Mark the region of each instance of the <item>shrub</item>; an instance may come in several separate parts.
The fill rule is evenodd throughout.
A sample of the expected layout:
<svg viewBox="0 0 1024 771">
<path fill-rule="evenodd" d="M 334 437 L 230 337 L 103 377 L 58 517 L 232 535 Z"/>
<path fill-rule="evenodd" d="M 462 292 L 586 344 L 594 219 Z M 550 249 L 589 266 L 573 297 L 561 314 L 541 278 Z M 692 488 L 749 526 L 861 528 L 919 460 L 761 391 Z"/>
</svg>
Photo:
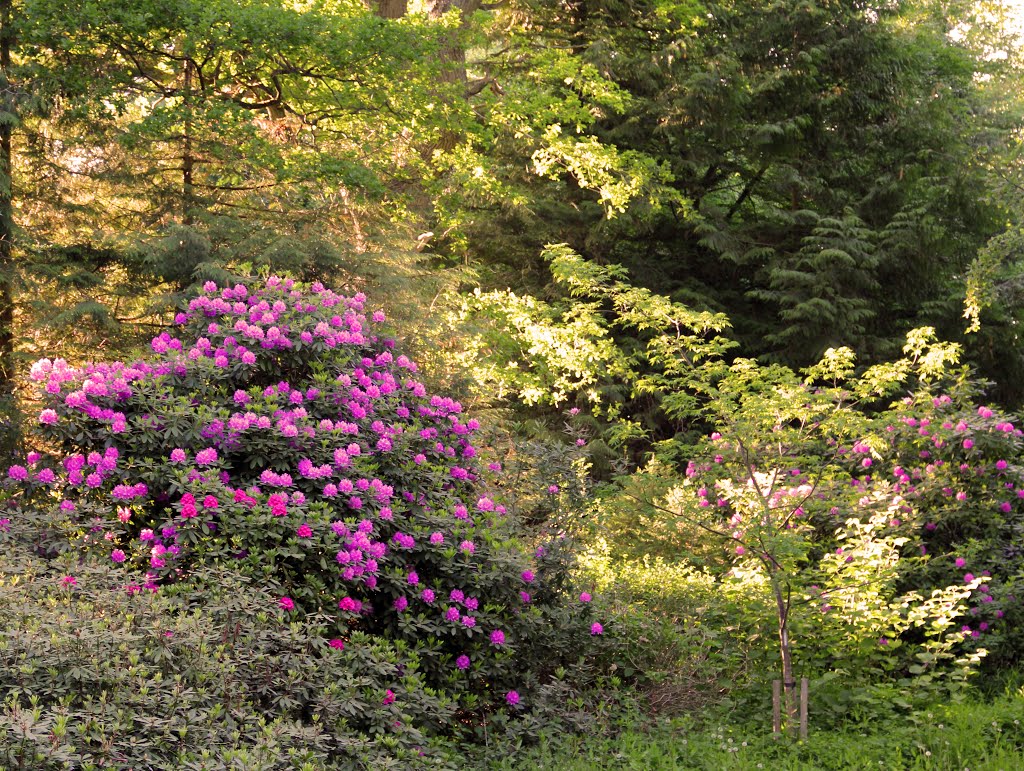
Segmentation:
<svg viewBox="0 0 1024 771">
<path fill-rule="evenodd" d="M 581 572 L 592 585 L 603 614 L 614 620 L 616 634 L 602 641 L 598 654 L 606 667 L 636 686 L 651 711 L 664 715 L 704 711 L 719 703 L 747 698 L 743 691 L 762 682 L 763 672 L 774 669 L 776 658 L 769 598 L 762 584 L 730 576 L 717 577 L 683 562 L 668 562 L 658 556 L 635 560 L 612 558 L 609 545 L 602 541 L 581 558 Z"/>
<path fill-rule="evenodd" d="M 332 646 L 323 634 L 326 618 L 313 616 L 283 622 L 281 611 L 273 611 L 274 595 L 235 572 L 201 569 L 191 577 L 193 589 L 187 600 L 164 593 L 125 593 L 123 571 L 100 565 L 78 565 L 74 577 L 50 564 L 27 570 L 23 563 L 18 580 L 0 583 L 0 622 L 7 631 L 0 643 L 0 765 L 11 770 L 114 767 L 156 768 L 339 769 L 384 767 L 397 762 L 404 767 L 443 766 L 450 751 L 417 728 L 429 714 L 440 724 L 454 712 L 454 704 L 427 688 L 400 645 L 356 633 L 345 648 Z"/>
<path fill-rule="evenodd" d="M 719 574 L 760 588 L 769 597 L 785 682 L 794 683 L 797 672 L 820 678 L 815 689 L 835 712 L 866 708 L 877 712 L 935 698 L 935 691 L 960 698 L 965 677 L 977 669 L 989 643 L 996 643 L 1003 585 L 1018 569 L 1007 557 L 1018 521 L 1020 477 L 1013 461 L 1021 432 L 1006 417 L 973 403 L 977 392 L 966 371 L 955 366 L 955 350 L 920 331 L 908 339 L 907 359 L 853 376 L 851 352 L 833 351 L 803 378 L 786 369 L 736 360 L 717 384 L 717 428 L 695 448 L 683 476 L 664 464 L 652 464 L 618 494 L 628 496 L 632 490 L 660 490 L 658 497 L 640 501 L 650 517 L 637 527 L 652 539 L 700 536 L 702 550 L 715 543 L 727 559 Z M 909 379 L 919 390 L 886 410 L 876 408 L 878 399 Z M 974 564 L 963 553 L 978 542 L 982 538 L 988 554 L 974 546 Z M 788 711 L 795 716 L 795 689 L 788 686 Z"/>
<path fill-rule="evenodd" d="M 496 712 L 520 713 L 530 706 L 530 695 L 559 665 L 577 660 L 595 632 L 587 606 L 561 594 L 569 557 L 561 542 L 526 545 L 505 508 L 482 488 L 476 422 L 452 399 L 428 394 L 411 363 L 383 333 L 383 312 L 365 313 L 365 297 L 344 298 L 316 284 L 308 289 L 273 277 L 258 290 L 210 285 L 176 318 L 177 334 L 163 333 L 152 341 L 153 355 L 130 363 L 103 363 L 74 368 L 61 361 L 41 361 L 31 371 L 46 395 L 37 423 L 44 438 L 61 455 L 32 455 L 7 471 L 15 513 L 37 507 L 48 512 L 48 529 L 34 547 L 49 557 L 72 548 L 140 572 L 143 578 L 128 591 L 192 592 L 196 576 L 215 566 L 240 572 L 274 595 L 265 610 L 289 621 L 309 616 L 323 617 L 322 637 L 350 645 L 364 639 L 393 641 L 406 661 L 393 672 L 418 670 L 426 685 L 454 700 L 457 720 L 426 710 L 416 715 L 417 725 L 453 732 Z"/>
</svg>

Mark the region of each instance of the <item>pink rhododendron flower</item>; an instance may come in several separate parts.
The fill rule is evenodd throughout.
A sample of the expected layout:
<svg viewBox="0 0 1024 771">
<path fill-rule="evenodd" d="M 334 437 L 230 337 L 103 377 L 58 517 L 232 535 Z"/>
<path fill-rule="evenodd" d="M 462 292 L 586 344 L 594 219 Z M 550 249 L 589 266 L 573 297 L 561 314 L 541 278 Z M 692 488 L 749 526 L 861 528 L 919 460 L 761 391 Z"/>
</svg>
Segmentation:
<svg viewBox="0 0 1024 771">
<path fill-rule="evenodd" d="M 208 448 L 199 451 L 196 455 L 196 464 L 201 466 L 206 465 L 211 465 L 217 462 L 218 458 L 217 450 L 213 448 Z"/>
</svg>

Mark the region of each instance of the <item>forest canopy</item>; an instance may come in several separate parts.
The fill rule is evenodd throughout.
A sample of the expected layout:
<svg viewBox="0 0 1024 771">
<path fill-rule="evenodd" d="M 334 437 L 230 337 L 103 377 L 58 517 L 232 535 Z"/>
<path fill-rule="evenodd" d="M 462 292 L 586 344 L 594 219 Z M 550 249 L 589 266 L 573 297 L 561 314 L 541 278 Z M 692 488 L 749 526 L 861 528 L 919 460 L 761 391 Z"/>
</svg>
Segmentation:
<svg viewBox="0 0 1024 771">
<path fill-rule="evenodd" d="M 726 313 L 745 355 L 805 367 L 832 345 L 851 344 L 868 363 L 894 356 L 906 331 L 926 324 L 967 345 L 968 355 L 1015 405 L 1021 354 L 1014 334 L 1019 160 L 1018 56 L 1001 6 L 920 2 L 852 3 L 502 2 L 229 2 L 3 3 L 4 151 L 10 175 L 0 206 L 4 228 L 3 371 L 8 390 L 23 362 L 55 347 L 105 345 L 164 319 L 179 293 L 204 281 L 269 269 L 357 282 L 408 274 L 403 286 L 505 289 L 554 300 L 541 251 L 549 243 L 565 243 L 589 260 L 626 266 L 635 281 L 699 310 Z"/>
</svg>

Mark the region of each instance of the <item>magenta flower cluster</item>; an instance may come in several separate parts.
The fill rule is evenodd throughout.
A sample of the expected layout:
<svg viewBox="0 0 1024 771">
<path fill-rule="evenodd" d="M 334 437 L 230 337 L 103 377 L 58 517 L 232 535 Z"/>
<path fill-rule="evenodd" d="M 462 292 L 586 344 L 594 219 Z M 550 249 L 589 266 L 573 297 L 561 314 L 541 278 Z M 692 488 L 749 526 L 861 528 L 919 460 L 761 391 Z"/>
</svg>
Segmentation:
<svg viewBox="0 0 1024 771">
<path fill-rule="evenodd" d="M 31 369 L 48 402 L 37 418 L 43 435 L 83 449 L 57 462 L 37 457 L 7 469 L 8 483 L 51 488 L 65 517 L 89 523 L 83 546 L 102 546 L 105 559 L 143 569 L 146 589 L 154 591 L 166 580 L 182 581 L 206 555 L 227 556 L 263 577 L 263 559 L 273 566 L 281 611 L 321 608 L 329 592 L 341 625 L 355 631 L 415 636 L 423 633 L 396 620 L 413 614 L 444 636 L 458 671 L 523 639 L 523 622 L 541 612 L 518 581 L 477 582 L 482 571 L 513 570 L 527 585 L 534 581 L 536 565 L 502 534 L 506 509 L 479 487 L 478 452 L 472 441 L 480 425 L 452 398 L 429 394 L 412 361 L 394 351 L 394 342 L 382 335 L 383 312 L 366 313 L 364 296 L 344 297 L 316 284 L 304 289 L 285 279 L 270 278 L 262 288 L 207 286 L 176 319 L 178 333 L 164 332 L 153 339 L 149 359 L 71 367 L 63 360 L 39 362 Z"/>
</svg>

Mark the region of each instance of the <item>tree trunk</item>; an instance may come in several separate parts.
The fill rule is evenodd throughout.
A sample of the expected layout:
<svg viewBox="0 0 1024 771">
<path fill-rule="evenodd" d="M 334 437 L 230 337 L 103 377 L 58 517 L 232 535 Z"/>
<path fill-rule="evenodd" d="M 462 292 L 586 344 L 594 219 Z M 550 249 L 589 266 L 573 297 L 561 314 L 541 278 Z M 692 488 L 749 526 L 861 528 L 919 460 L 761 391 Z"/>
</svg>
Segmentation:
<svg viewBox="0 0 1024 771">
<path fill-rule="evenodd" d="M 387 19 L 399 19 L 405 16 L 408 10 L 408 0 L 371 0 L 370 6 L 375 15 Z"/>
<path fill-rule="evenodd" d="M 791 734 L 795 733 L 799 725 L 799 715 L 798 696 L 792 663 L 792 657 L 788 629 L 789 603 L 784 595 L 782 587 L 775 574 L 771 574 L 771 585 L 777 608 L 780 651 L 782 666 L 784 697 L 786 713 L 786 730 Z"/>
<path fill-rule="evenodd" d="M 12 171 L 12 139 L 13 127 L 16 119 L 13 89 L 10 79 L 13 34 L 11 24 L 12 0 L 0 0 L 0 399 L 13 393 L 14 373 L 14 268 L 12 249 L 14 232 L 12 198 L 13 194 Z"/>
<path fill-rule="evenodd" d="M 466 68 L 466 52 L 460 39 L 461 32 L 466 28 L 469 16 L 480 7 L 482 0 L 427 0 L 426 7 L 429 19 L 437 19 L 457 8 L 461 13 L 461 21 L 459 29 L 451 31 L 442 41 L 437 56 L 437 81 L 439 85 L 440 98 L 450 101 L 467 99 L 468 91 L 468 82 Z M 460 142 L 461 136 L 458 131 L 450 129 L 443 132 L 434 149 L 450 150 Z"/>
<path fill-rule="evenodd" d="M 439 52 L 438 58 L 439 68 L 439 80 L 446 83 L 466 83 L 466 57 L 465 50 L 458 39 L 458 32 L 448 38 Z M 437 19 L 454 9 L 458 9 L 461 13 L 461 25 L 460 30 L 467 26 L 469 16 L 481 6 L 483 0 L 427 0 L 426 7 L 429 19 Z"/>
<path fill-rule="evenodd" d="M 182 169 L 182 188 L 183 224 L 189 225 L 193 223 L 195 203 L 194 170 L 195 159 L 193 149 L 193 63 L 187 59 L 184 65 L 183 82 L 183 104 L 185 112 L 183 130 Z"/>
</svg>

